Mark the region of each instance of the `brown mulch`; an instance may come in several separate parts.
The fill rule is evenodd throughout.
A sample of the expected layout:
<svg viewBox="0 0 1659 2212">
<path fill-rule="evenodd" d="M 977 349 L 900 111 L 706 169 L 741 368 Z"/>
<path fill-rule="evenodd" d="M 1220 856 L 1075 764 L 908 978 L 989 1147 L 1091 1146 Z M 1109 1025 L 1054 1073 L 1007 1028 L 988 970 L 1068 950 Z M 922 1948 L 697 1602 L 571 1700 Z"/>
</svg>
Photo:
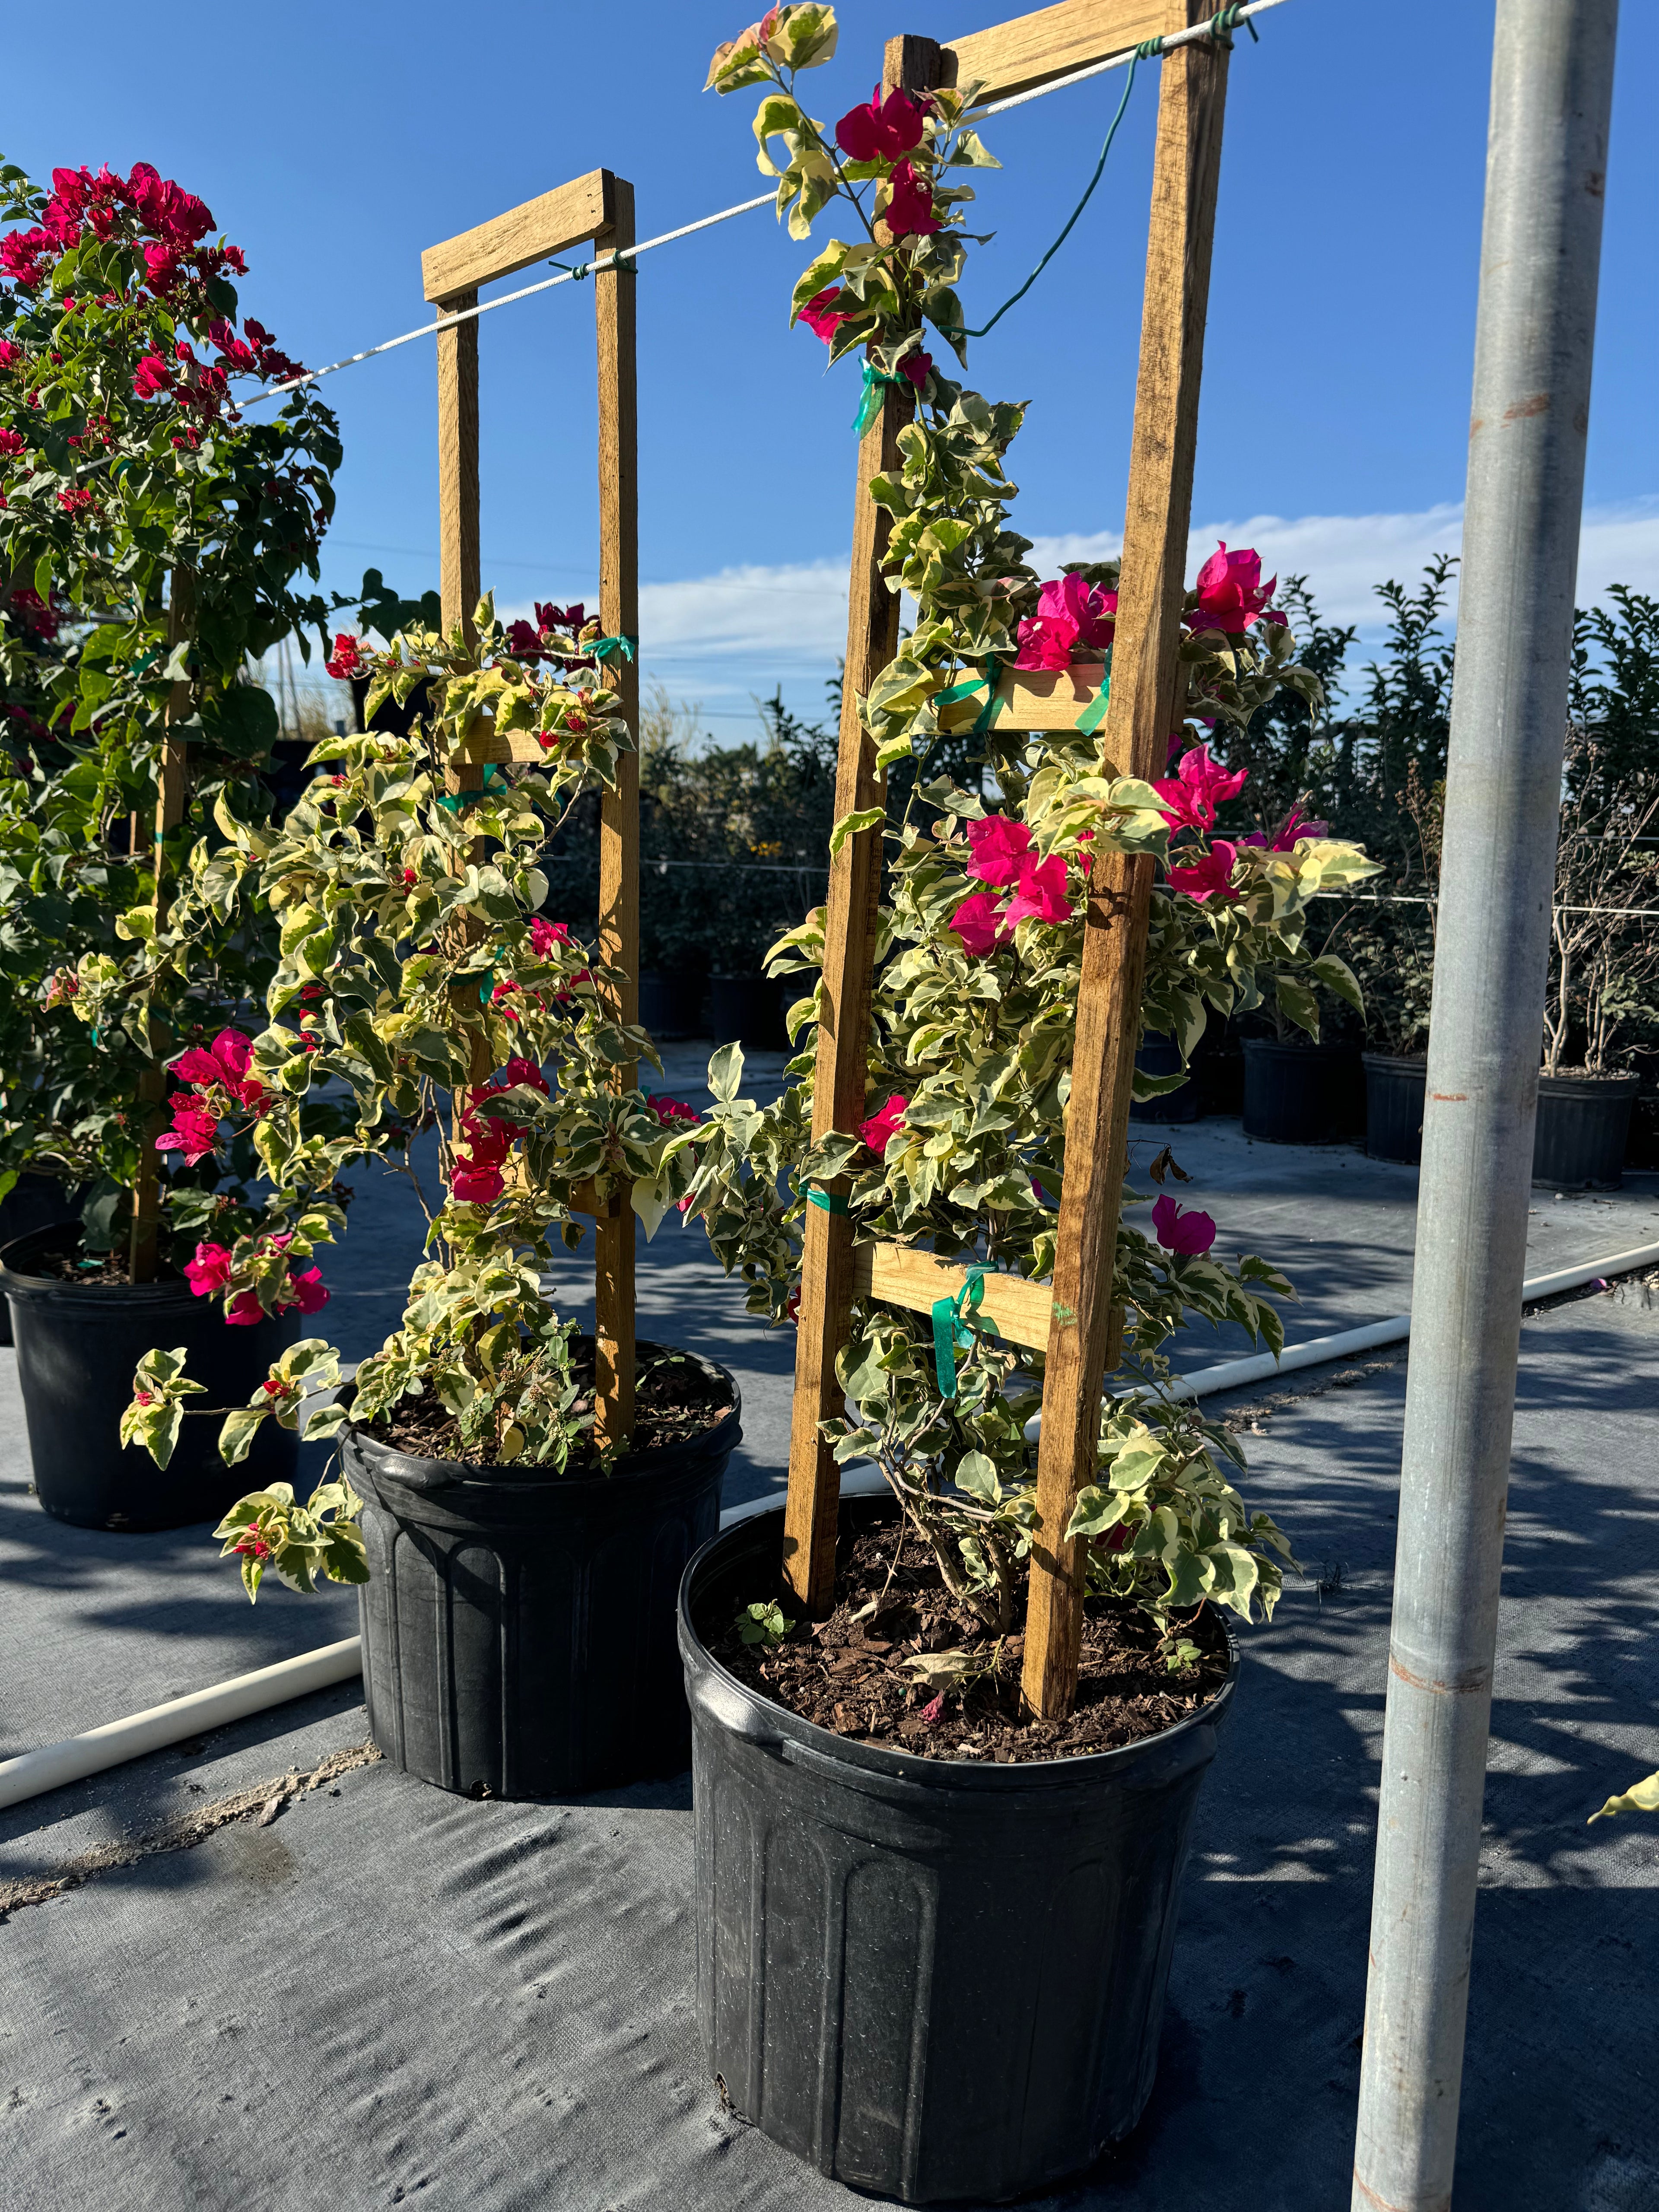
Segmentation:
<svg viewBox="0 0 1659 2212">
<path fill-rule="evenodd" d="M 128 1253 L 118 1249 L 104 1255 L 82 1257 L 78 1245 L 73 1252 L 45 1254 L 31 1263 L 32 1270 L 41 1278 L 94 1286 L 127 1285 L 131 1282 Z M 158 1270 L 158 1280 L 180 1280 L 170 1268 Z"/>
<path fill-rule="evenodd" d="M 1200 1659 L 1180 1672 L 1171 1672 L 1157 1653 L 1157 1628 L 1136 1608 L 1091 1602 L 1085 1621 L 1079 1691 L 1074 1712 L 1063 1722 L 1029 1722 L 1020 1715 L 1018 1688 L 1024 1636 L 1017 1632 L 1003 1641 L 994 1668 L 965 1686 L 937 1687 L 919 1680 L 906 1662 L 918 1655 L 981 1646 L 988 1663 L 994 1651 L 977 1620 L 956 1607 L 928 1547 L 907 1529 L 895 1565 L 896 1523 L 842 1539 L 834 1613 L 820 1626 L 797 1620 L 781 1643 L 744 1644 L 729 1619 L 699 1624 L 712 1652 L 736 1678 L 769 1700 L 840 1735 L 927 1758 L 1012 1763 L 1079 1756 L 1116 1747 L 1160 1733 L 1208 1702 L 1225 1676 L 1230 1662 L 1225 1637 L 1212 1608 L 1182 1632 L 1200 1648 Z M 799 1608 L 786 1598 L 783 1618 L 792 1620 Z"/>
<path fill-rule="evenodd" d="M 660 1449 L 691 1439 L 718 1423 L 731 1410 L 732 1401 L 728 1383 L 686 1355 L 667 1352 L 641 1355 L 635 1377 L 635 1421 L 629 1449 L 629 1455 Z M 458 1421 L 433 1397 L 404 1400 L 366 1431 L 379 1441 L 412 1455 L 478 1468 L 500 1464 L 460 1445 Z M 592 1409 L 593 1362 L 591 1349 L 573 1360 L 573 1373 L 583 1389 L 574 1410 L 582 1415 Z M 581 1473 L 584 1462 L 573 1455 L 566 1472 Z M 514 1462 L 520 1471 L 532 1462 Z"/>
</svg>

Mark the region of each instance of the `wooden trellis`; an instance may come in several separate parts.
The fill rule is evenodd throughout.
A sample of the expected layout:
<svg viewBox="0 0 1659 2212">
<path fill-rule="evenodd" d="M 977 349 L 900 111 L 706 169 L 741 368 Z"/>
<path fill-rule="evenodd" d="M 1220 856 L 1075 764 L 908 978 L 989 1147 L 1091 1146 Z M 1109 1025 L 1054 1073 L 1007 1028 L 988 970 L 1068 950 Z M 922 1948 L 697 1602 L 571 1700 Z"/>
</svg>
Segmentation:
<svg viewBox="0 0 1659 2212">
<path fill-rule="evenodd" d="M 1047 1352 L 1036 1498 L 1042 1530 L 1033 1559 L 1022 1689 L 1028 1709 L 1041 1717 L 1065 1713 L 1074 1698 L 1082 1622 L 1081 1546 L 1060 1540 L 1078 1492 L 1094 1479 L 1100 1390 L 1117 1353 L 1111 1295 L 1153 868 L 1151 857 L 1103 854 L 1092 866 L 1087 899 L 1057 1253 L 1052 1286 L 988 1276 L 981 1306 L 1007 1337 Z M 1174 48 L 1163 58 L 1139 367 L 1104 755 L 1117 772 L 1150 780 L 1162 774 L 1177 711 L 1178 655 L 1201 365 L 1228 59 L 1226 42 L 1211 37 Z M 829 1610 L 834 1580 L 839 1471 L 819 1431 L 845 1403 L 834 1366 L 859 1292 L 919 1312 L 961 1286 L 963 1271 L 903 1247 L 854 1247 L 851 1219 L 816 1206 L 807 1209 L 785 1546 L 785 1574 L 799 1601 L 818 1617 Z M 979 82 L 988 103 L 1206 21 L 1213 11 L 1198 0 L 1063 0 L 1061 3 L 943 46 L 911 36 L 885 48 L 884 89 Z M 872 981 L 882 836 L 879 826 L 848 839 L 830 864 L 823 1011 L 816 1073 L 814 1137 L 855 1130 L 865 1115 Z M 872 477 L 898 464 L 896 435 L 914 410 L 914 395 L 889 386 L 858 453 L 848 647 L 836 813 L 881 805 L 885 789 L 856 703 L 896 650 L 898 603 L 879 572 L 889 520 L 868 496 Z M 1079 666 L 1050 674 L 1005 673 L 1000 726 L 1016 731 L 1070 727 L 1098 690 L 1104 671 Z"/>
<path fill-rule="evenodd" d="M 635 640 L 638 626 L 635 264 L 622 256 L 635 243 L 633 186 L 602 168 L 587 173 L 422 253 L 423 294 L 443 321 L 477 305 L 480 288 L 575 247 L 591 244 L 602 258 L 593 269 L 599 430 L 599 617 L 606 635 Z M 471 625 L 480 594 L 477 327 L 476 318 L 441 329 L 437 338 L 441 599 L 444 626 Z M 633 1429 L 635 1373 L 635 1249 L 632 1208 L 626 1193 L 588 1206 L 595 1218 L 596 1443 L 621 1444 Z M 621 978 L 611 1011 L 628 1025 L 637 1020 L 639 796 L 637 753 L 627 751 L 619 762 L 616 789 L 602 797 L 599 848 L 599 958 Z M 469 744 L 448 770 L 451 791 L 479 790 L 488 760 L 543 757 L 533 743 L 522 752 L 492 733 Z M 638 660 L 618 652 L 605 670 L 630 731 L 638 732 Z M 632 1062 L 616 1070 L 616 1088 L 632 1088 L 637 1070 Z"/>
</svg>

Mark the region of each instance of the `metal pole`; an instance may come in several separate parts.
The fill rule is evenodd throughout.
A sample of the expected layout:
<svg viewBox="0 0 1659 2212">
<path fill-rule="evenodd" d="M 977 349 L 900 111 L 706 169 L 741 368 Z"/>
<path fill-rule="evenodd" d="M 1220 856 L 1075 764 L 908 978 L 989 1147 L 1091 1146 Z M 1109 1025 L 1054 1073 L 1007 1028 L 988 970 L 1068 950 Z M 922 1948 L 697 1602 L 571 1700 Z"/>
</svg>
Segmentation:
<svg viewBox="0 0 1659 2212">
<path fill-rule="evenodd" d="M 1355 2212 L 1443 2212 L 1452 2195 L 1562 763 L 1618 0 L 1498 0 L 1463 558 L 1443 854 L 1442 903 L 1431 1019 L 1370 1971 L 1352 2204 Z"/>
</svg>

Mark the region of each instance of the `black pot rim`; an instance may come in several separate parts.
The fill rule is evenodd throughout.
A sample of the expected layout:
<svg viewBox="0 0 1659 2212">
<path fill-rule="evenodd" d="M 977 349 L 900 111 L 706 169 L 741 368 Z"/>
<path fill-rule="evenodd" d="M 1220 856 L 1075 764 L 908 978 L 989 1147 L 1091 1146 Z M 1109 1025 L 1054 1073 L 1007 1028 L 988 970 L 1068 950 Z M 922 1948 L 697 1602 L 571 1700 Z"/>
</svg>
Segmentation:
<svg viewBox="0 0 1659 2212">
<path fill-rule="evenodd" d="M 1626 1096 L 1634 1097 L 1640 1089 L 1640 1077 L 1633 1073 L 1551 1074 L 1540 1071 L 1539 1078 L 1540 1096 L 1547 1096 L 1614 1098 Z"/>
<path fill-rule="evenodd" d="M 27 1273 L 24 1263 L 35 1258 L 36 1250 L 54 1249 L 47 1240 L 61 1239 L 66 1231 L 79 1235 L 82 1224 L 76 1218 L 32 1231 L 0 1248 L 0 1288 L 7 1297 L 44 1303 L 71 1298 L 79 1305 L 131 1308 L 138 1305 L 191 1310 L 195 1297 L 187 1280 L 181 1276 L 146 1284 L 94 1285 Z"/>
<path fill-rule="evenodd" d="M 766 1721 L 769 1733 L 789 1739 L 818 1759 L 893 1781 L 994 1794 L 1037 1793 L 1116 1779 L 1129 1767 L 1163 1751 L 1188 1731 L 1222 1722 L 1230 1709 L 1243 1662 L 1231 1625 L 1216 1608 L 1229 1652 L 1229 1670 L 1212 1696 L 1197 1710 L 1163 1731 L 1105 1751 L 1062 1759 L 1001 1764 L 969 1760 L 924 1759 L 912 1753 L 868 1747 L 837 1735 L 761 1695 L 729 1672 L 702 1641 L 691 1616 L 691 1589 L 700 1571 L 721 1545 L 775 1521 L 781 1532 L 785 1509 L 779 1507 L 722 1530 L 690 1557 L 682 1577 L 678 1609 L 682 1656 L 716 1675 L 723 1690 Z"/>
<path fill-rule="evenodd" d="M 654 1449 L 621 1455 L 610 1474 L 572 1473 L 533 1464 L 515 1474 L 511 1464 L 489 1468 L 411 1455 L 374 1437 L 356 1423 L 349 1423 L 342 1437 L 359 1452 L 372 1478 L 384 1478 L 424 1496 L 452 1492 L 557 1492 L 562 1497 L 578 1499 L 585 1491 L 613 1495 L 619 1484 L 651 1482 L 680 1471 L 682 1466 L 722 1450 L 729 1455 L 741 1439 L 741 1391 L 734 1376 L 718 1363 L 690 1349 L 637 1340 L 635 1352 L 670 1352 L 692 1360 L 727 1384 L 732 1401 L 719 1419 L 693 1437 Z"/>
<path fill-rule="evenodd" d="M 1403 1071 L 1426 1075 L 1426 1055 L 1394 1054 L 1366 1049 L 1360 1054 L 1362 1063 L 1367 1069 L 1374 1067 L 1388 1071 Z"/>
<path fill-rule="evenodd" d="M 1246 1036 L 1238 1041 L 1244 1053 L 1261 1051 L 1296 1054 L 1297 1056 L 1332 1057 L 1349 1055 L 1356 1050 L 1352 1045 L 1334 1042 L 1300 1041 Z"/>
</svg>

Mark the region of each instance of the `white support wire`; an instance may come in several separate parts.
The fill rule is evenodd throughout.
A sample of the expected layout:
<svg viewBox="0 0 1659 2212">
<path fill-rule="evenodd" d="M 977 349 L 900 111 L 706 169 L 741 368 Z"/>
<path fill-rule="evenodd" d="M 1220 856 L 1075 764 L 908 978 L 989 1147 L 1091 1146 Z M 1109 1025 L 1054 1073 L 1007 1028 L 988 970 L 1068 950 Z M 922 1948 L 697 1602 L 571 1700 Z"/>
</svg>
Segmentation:
<svg viewBox="0 0 1659 2212">
<path fill-rule="evenodd" d="M 1135 49 L 1126 49 L 1103 61 L 1082 68 L 1030 89 L 969 111 L 969 118 L 975 119 L 999 115 L 1055 92 L 1127 66 L 1136 58 Z M 1212 36 L 1209 21 L 1182 31 L 1166 34 L 1160 42 L 1162 53 Z M 1285 0 L 1252 0 L 1252 3 L 1241 8 L 1235 21 L 1239 26 L 1270 9 L 1284 4 Z"/>
<path fill-rule="evenodd" d="M 314 370 L 264 388 L 232 403 L 239 411 L 419 339 L 432 337 L 501 307 L 635 260 L 639 255 L 757 209 L 775 204 L 775 193 L 769 191 L 644 241 L 452 315 L 444 317 Z M 1133 50 L 1127 49 L 1104 61 L 1070 73 L 1042 85 L 970 112 L 975 118 L 997 115 L 1071 86 L 1128 65 L 1136 58 Z M 1164 52 L 1212 36 L 1208 21 L 1184 31 L 1167 34 L 1161 42 Z M 1285 4 L 1285 0 L 1253 0 L 1240 10 L 1235 22 L 1241 24 L 1271 8 Z"/>
</svg>

